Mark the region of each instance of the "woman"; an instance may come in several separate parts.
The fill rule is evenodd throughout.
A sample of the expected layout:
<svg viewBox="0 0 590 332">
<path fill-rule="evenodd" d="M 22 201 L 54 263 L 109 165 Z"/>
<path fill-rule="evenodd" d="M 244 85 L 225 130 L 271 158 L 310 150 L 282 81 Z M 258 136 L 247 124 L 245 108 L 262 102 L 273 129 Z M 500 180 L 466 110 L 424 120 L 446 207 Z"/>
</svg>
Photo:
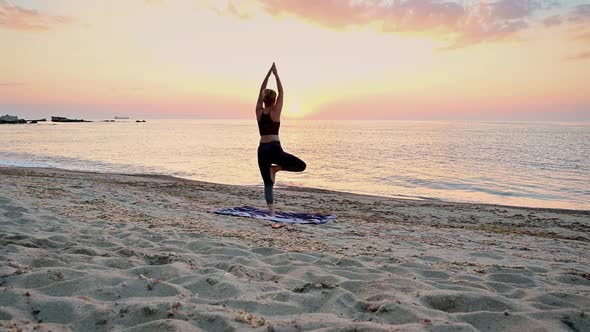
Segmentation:
<svg viewBox="0 0 590 332">
<path fill-rule="evenodd" d="M 305 170 L 306 164 L 300 159 L 283 151 L 280 142 L 279 135 L 280 119 L 283 103 L 284 92 L 275 64 L 273 63 L 261 86 L 258 99 L 256 106 L 256 114 L 260 136 L 260 144 L 258 148 L 258 163 L 261 175 L 264 182 L 264 189 L 265 199 L 269 209 L 269 216 L 275 216 L 275 208 L 273 194 L 273 188 L 277 172 L 282 171 L 301 172 Z M 266 89 L 268 80 L 271 73 L 275 75 L 278 92 L 278 97 L 276 92 L 270 89 Z M 284 226 L 280 223 L 275 223 L 272 227 L 277 228 Z"/>
</svg>

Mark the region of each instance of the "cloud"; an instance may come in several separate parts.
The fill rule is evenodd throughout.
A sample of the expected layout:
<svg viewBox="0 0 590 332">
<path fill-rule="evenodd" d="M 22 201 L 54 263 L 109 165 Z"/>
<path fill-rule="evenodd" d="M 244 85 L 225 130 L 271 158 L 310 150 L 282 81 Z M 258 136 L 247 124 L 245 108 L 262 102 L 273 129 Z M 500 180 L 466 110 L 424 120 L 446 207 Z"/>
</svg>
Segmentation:
<svg viewBox="0 0 590 332">
<path fill-rule="evenodd" d="M 590 44 L 590 4 L 581 4 L 570 8 L 564 13 L 551 16 L 545 18 L 542 21 L 545 27 L 562 26 L 566 28 L 565 37 L 579 43 L 584 47 Z M 590 52 L 587 51 L 566 57 L 569 60 L 582 60 L 590 58 Z"/>
<path fill-rule="evenodd" d="M 534 11 L 541 8 L 542 4 L 538 1 L 528 0 L 514 1 L 516 0 L 503 0 L 495 2 L 489 4 L 492 13 L 496 18 L 504 20 L 522 19 L 530 15 Z"/>
<path fill-rule="evenodd" d="M 579 42 L 590 45 L 590 4 L 583 4 L 575 7 L 571 10 L 567 16 L 567 20 L 573 39 Z"/>
<path fill-rule="evenodd" d="M 547 17 L 546 18 L 542 20 L 543 24 L 547 27 L 561 25 L 563 21 L 562 17 L 559 15 L 555 15 Z"/>
<path fill-rule="evenodd" d="M 307 22 L 334 29 L 341 29 L 353 26 L 373 26 L 385 33 L 402 33 L 423 34 L 443 38 L 451 42 L 450 48 L 461 47 L 488 41 L 510 38 L 527 27 L 535 11 L 548 8 L 555 5 L 555 1 L 543 0 L 505 0 L 489 1 L 481 0 L 468 2 L 457 0 L 333 0 L 311 1 L 289 0 L 255 0 L 259 9 L 273 16 L 293 16 Z M 230 0 L 224 12 L 239 17 L 244 16 L 237 3 Z"/>
<path fill-rule="evenodd" d="M 590 4 L 583 4 L 575 7 L 573 9 L 569 14 L 568 17 L 568 21 L 572 23 L 581 24 L 590 24 Z"/>
<path fill-rule="evenodd" d="M 562 15 L 554 15 L 547 17 L 542 21 L 545 26 L 551 26 L 560 25 L 564 23 L 568 23 L 576 25 L 581 24 L 590 24 L 590 4 L 582 4 L 571 8 L 569 12 Z"/>
<path fill-rule="evenodd" d="M 562 24 L 567 25 L 570 31 L 572 39 L 586 44 L 590 44 L 590 4 L 583 4 L 571 8 L 569 12 L 563 15 L 559 22 Z"/>
<path fill-rule="evenodd" d="M 586 52 L 581 52 L 577 54 L 567 57 L 568 60 L 585 60 L 590 59 L 590 51 L 584 51 Z"/>
<path fill-rule="evenodd" d="M 9 2 L 4 0 L 0 0 L 0 29 L 20 30 L 31 31 L 46 31 L 52 29 L 54 26 L 62 24 L 68 24 L 72 22 L 71 18 L 63 16 L 54 16 L 42 13 L 36 10 L 27 9 L 14 5 Z"/>
</svg>

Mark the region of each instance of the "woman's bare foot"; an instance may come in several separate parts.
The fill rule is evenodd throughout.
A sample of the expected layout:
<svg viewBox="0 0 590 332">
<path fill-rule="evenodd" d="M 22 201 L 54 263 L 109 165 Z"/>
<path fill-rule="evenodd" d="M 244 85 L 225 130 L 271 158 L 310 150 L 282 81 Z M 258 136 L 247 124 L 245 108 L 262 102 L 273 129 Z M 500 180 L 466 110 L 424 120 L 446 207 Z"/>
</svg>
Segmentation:
<svg viewBox="0 0 590 332">
<path fill-rule="evenodd" d="M 277 222 L 272 225 L 272 228 L 278 229 L 280 228 L 287 227 L 285 228 L 289 231 L 295 231 L 296 229 L 294 225 L 287 224 L 279 222 Z"/>
<path fill-rule="evenodd" d="M 281 166 L 276 165 L 272 165 L 270 171 L 270 177 L 273 184 L 275 183 L 276 173 L 281 170 Z"/>
</svg>

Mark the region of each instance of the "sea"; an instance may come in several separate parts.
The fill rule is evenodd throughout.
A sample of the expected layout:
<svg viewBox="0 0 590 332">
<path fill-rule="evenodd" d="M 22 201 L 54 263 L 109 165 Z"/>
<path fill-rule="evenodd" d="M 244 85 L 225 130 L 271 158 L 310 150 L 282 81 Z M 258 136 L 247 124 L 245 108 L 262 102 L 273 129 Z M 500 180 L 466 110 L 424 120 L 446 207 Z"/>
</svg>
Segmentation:
<svg viewBox="0 0 590 332">
<path fill-rule="evenodd" d="M 277 176 L 277 186 L 293 186 L 325 189 L 380 196 L 537 207 L 590 210 L 590 123 L 560 122 L 468 122 L 446 121 L 347 121 L 283 119 L 281 126 L 281 141 L 284 150 L 299 157 L 307 163 L 307 169 L 301 173 L 280 172 Z M 262 180 L 258 169 L 256 155 L 259 137 L 255 120 L 149 119 L 144 124 L 129 120 L 113 122 L 64 123 L 41 122 L 37 124 L 0 125 L 0 165 L 9 166 L 44 167 L 113 173 L 162 174 L 209 182 L 262 187 Z"/>
</svg>

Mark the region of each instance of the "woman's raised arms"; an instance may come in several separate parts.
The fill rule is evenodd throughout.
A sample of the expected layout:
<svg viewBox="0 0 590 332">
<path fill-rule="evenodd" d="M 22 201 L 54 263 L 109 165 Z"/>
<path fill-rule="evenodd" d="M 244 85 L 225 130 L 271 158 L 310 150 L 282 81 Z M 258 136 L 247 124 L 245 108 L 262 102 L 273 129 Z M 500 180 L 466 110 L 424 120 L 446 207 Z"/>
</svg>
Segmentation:
<svg viewBox="0 0 590 332">
<path fill-rule="evenodd" d="M 271 70 L 274 75 L 276 79 L 276 81 L 278 92 L 277 101 L 276 99 L 275 108 L 276 112 L 280 113 L 282 109 L 283 103 L 283 96 L 284 94 L 282 84 L 279 77 L 275 63 L 273 61 L 273 64 L 271 68 Z"/>
<path fill-rule="evenodd" d="M 257 112 L 263 108 L 263 93 L 266 88 L 269 77 L 271 73 L 272 72 L 273 72 L 272 68 L 274 67 L 274 62 L 273 65 L 269 70 L 264 79 L 260 88 L 259 94 L 256 106 L 256 112 Z"/>
</svg>

